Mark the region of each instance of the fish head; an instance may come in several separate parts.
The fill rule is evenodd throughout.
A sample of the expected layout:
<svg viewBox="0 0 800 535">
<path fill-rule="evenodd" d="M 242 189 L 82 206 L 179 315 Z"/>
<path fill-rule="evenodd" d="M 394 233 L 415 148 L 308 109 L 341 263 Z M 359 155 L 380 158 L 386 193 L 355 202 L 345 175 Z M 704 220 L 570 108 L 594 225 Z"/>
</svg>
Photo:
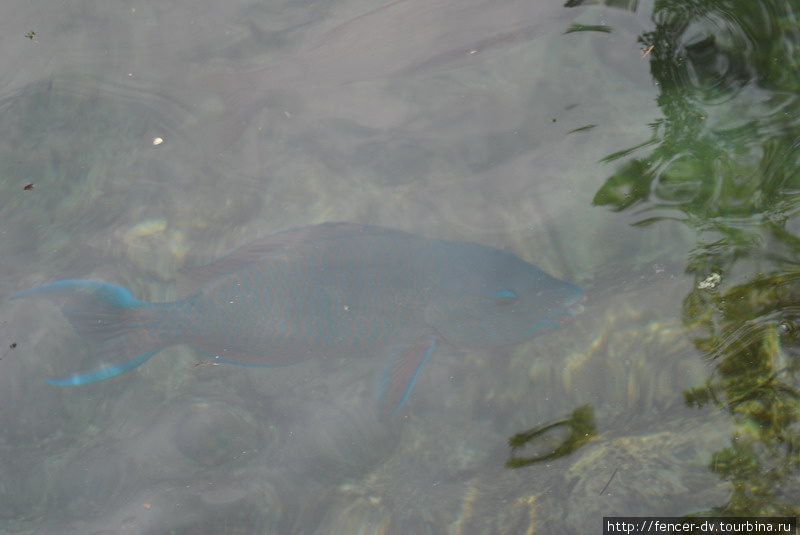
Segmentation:
<svg viewBox="0 0 800 535">
<path fill-rule="evenodd" d="M 529 263 L 510 253 L 488 248 L 479 257 L 465 258 L 454 265 L 451 275 L 431 300 L 425 312 L 425 321 L 443 337 L 455 345 L 467 347 L 484 347 L 511 346 L 556 329 L 570 320 L 583 309 L 584 293 L 580 287 L 553 277 Z"/>
</svg>

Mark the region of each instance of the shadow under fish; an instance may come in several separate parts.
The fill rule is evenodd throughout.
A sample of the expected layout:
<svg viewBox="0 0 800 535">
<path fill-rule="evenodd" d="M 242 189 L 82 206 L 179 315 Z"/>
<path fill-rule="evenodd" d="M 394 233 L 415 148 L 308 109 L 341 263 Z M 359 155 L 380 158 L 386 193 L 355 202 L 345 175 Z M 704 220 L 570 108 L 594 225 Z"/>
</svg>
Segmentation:
<svg viewBox="0 0 800 535">
<path fill-rule="evenodd" d="M 583 292 L 578 286 L 556 279 L 511 253 L 478 244 L 432 239 L 392 229 L 348 223 L 327 223 L 279 232 L 250 243 L 205 266 L 183 270 L 197 291 L 185 300 L 166 303 L 149 303 L 137 300 L 127 288 L 90 280 L 63 280 L 18 293 L 12 299 L 41 295 L 64 298 L 62 312 L 88 346 L 88 364 L 69 377 L 48 380 L 52 385 L 84 385 L 117 376 L 140 365 L 162 349 L 183 343 L 220 361 L 252 366 L 283 366 L 317 358 L 348 356 L 384 357 L 388 360 L 377 392 L 383 416 L 395 416 L 404 405 L 426 363 L 442 343 L 469 348 L 511 346 L 557 328 L 582 308 Z"/>
</svg>

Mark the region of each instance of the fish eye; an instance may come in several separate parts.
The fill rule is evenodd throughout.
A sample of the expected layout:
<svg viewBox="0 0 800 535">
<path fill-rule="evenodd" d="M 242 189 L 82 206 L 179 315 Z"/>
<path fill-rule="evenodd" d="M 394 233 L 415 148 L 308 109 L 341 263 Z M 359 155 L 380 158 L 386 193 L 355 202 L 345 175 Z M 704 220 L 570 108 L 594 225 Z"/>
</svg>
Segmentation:
<svg viewBox="0 0 800 535">
<path fill-rule="evenodd" d="M 494 295 L 494 299 L 505 300 L 511 300 L 516 299 L 520 296 L 508 288 L 499 292 Z"/>
</svg>

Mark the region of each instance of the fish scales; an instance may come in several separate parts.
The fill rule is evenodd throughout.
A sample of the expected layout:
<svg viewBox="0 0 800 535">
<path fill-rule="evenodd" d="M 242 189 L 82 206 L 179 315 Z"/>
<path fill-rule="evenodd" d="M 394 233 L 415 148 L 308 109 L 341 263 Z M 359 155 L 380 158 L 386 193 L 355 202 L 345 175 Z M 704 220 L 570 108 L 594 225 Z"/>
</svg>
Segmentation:
<svg viewBox="0 0 800 535">
<path fill-rule="evenodd" d="M 118 375 L 143 363 L 154 354 L 170 345 L 184 343 L 214 358 L 244 365 L 279 366 L 316 358 L 352 356 L 384 358 L 388 362 L 379 389 L 385 413 L 395 414 L 406 401 L 425 363 L 442 344 L 467 347 L 509 346 L 558 327 L 578 310 L 583 291 L 577 286 L 554 278 L 511 253 L 472 243 L 432 239 L 396 230 L 348 223 L 330 223 L 277 233 L 244 246 L 206 266 L 186 270 L 186 277 L 195 281 L 197 290 L 185 300 L 169 303 L 147 303 L 135 299 L 127 289 L 97 281 L 64 280 L 22 292 L 14 297 L 41 295 L 64 299 L 63 313 L 87 343 L 91 364 L 69 378 L 49 380 L 54 385 L 86 384 Z"/>
<path fill-rule="evenodd" d="M 380 348 L 383 344 L 400 342 L 399 333 L 407 332 L 417 324 L 426 302 L 425 293 L 412 291 L 407 268 L 414 264 L 417 272 L 430 272 L 430 252 L 407 240 L 394 240 L 395 250 L 386 246 L 392 239 L 345 237 L 312 247 L 296 247 L 290 259 L 268 256 L 242 270 L 220 276 L 188 301 L 189 307 L 162 308 L 159 319 L 150 322 L 161 325 L 160 331 L 169 330 L 180 318 L 192 326 L 192 333 L 182 337 L 181 341 L 198 347 L 211 349 L 221 357 L 230 352 L 250 356 L 246 362 L 253 364 L 270 364 L 270 353 L 276 353 L 282 364 L 284 359 L 301 360 L 315 356 L 317 351 L 325 351 L 325 356 L 345 356 Z M 408 258 L 403 269 L 397 270 L 400 252 Z"/>
</svg>

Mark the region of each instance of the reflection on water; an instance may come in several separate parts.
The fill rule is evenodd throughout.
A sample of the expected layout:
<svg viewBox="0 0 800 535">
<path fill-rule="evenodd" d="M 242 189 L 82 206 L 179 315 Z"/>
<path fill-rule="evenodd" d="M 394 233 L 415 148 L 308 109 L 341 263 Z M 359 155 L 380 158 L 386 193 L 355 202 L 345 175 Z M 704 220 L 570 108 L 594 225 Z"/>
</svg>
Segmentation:
<svg viewBox="0 0 800 535">
<path fill-rule="evenodd" d="M 687 262 L 687 272 L 694 276 L 696 284 L 683 301 L 683 318 L 694 343 L 714 368 L 704 385 L 686 390 L 687 405 L 701 407 L 710 404 L 726 411 L 734 425 L 729 446 L 714 453 L 708 469 L 733 486 L 727 498 L 709 507 L 696 509 L 696 514 L 767 515 L 798 515 L 800 453 L 800 389 L 796 343 L 797 264 L 800 246 L 796 217 L 800 174 L 797 130 L 800 114 L 798 56 L 799 49 L 798 4 L 788 1 L 747 2 L 717 1 L 677 5 L 655 4 L 656 29 L 641 36 L 642 44 L 652 47 L 651 72 L 659 87 L 659 103 L 664 117 L 652 125 L 653 138 L 635 148 L 610 155 L 608 161 L 626 160 L 595 196 L 595 204 L 618 210 L 636 210 L 637 225 L 645 226 L 677 220 L 689 226 L 696 234 L 696 245 Z"/>
<path fill-rule="evenodd" d="M 721 291 L 710 291 L 699 288 L 688 296 L 685 302 L 685 321 L 695 329 L 694 341 L 711 359 L 715 368 L 705 385 L 686 391 L 687 404 L 701 406 L 712 403 L 729 413 L 736 426 L 730 445 L 713 456 L 709 469 L 724 479 L 734 482 L 733 491 L 725 504 L 712 509 L 723 513 L 796 516 L 798 459 L 800 386 L 797 373 L 800 367 L 795 348 L 794 326 L 796 319 L 797 274 L 792 271 L 754 278 L 744 284 L 732 285 Z"/>
<path fill-rule="evenodd" d="M 604 515 L 758 514 L 798 512 L 797 255 L 797 10 L 791 2 L 570 2 L 557 23 L 529 33 L 522 2 L 507 2 L 483 41 L 463 29 L 493 15 L 493 3 L 474 1 L 477 10 L 437 22 L 421 21 L 426 42 L 454 34 L 440 49 L 417 49 L 408 34 L 425 2 L 397 27 L 382 17 L 332 41 L 318 36 L 380 6 L 372 2 L 281 2 L 259 3 L 100 5 L 86 14 L 75 4 L 44 19 L 30 7 L 0 9 L 23 28 L 0 32 L 8 68 L 0 69 L 0 195 L 0 348 L 0 532 L 23 534 L 400 534 L 593 533 Z M 420 378 L 407 414 L 394 426 L 374 419 L 376 370 L 349 366 L 345 356 L 272 371 L 211 365 L 186 348 L 169 349 L 135 372 L 77 389 L 54 388 L 42 379 L 69 373 L 83 346 L 56 308 L 4 299 L 20 290 L 67 277 L 114 282 L 151 302 L 176 300 L 175 271 L 185 265 L 199 265 L 270 231 L 327 220 L 355 220 L 504 249 L 588 290 L 587 309 L 572 324 L 506 351 L 443 351 Z M 246 131 L 227 153 L 207 139 L 223 111 L 213 85 L 195 87 L 211 73 L 243 73 L 241 66 L 290 65 L 293 57 L 312 61 L 320 87 L 333 65 L 336 84 L 315 91 L 294 77 L 273 95 L 261 70 L 233 119 L 247 121 Z M 525 437 L 572 414 L 592 416 L 596 433 L 562 425 L 513 451 L 522 460 L 549 458 L 509 470 L 509 437 Z M 378 76 L 340 56 L 361 35 L 385 48 L 365 52 Z M 400 62 L 417 76 L 396 75 L 393 48 L 415 52 Z M 460 44 L 487 45 L 465 60 L 457 57 Z M 317 42 L 336 44 L 317 56 Z"/>
</svg>

